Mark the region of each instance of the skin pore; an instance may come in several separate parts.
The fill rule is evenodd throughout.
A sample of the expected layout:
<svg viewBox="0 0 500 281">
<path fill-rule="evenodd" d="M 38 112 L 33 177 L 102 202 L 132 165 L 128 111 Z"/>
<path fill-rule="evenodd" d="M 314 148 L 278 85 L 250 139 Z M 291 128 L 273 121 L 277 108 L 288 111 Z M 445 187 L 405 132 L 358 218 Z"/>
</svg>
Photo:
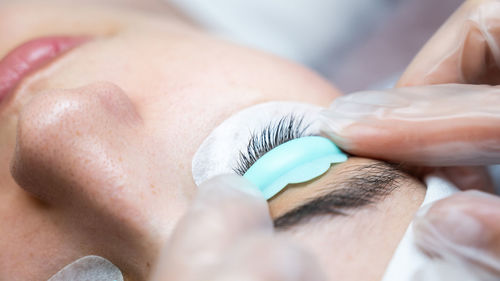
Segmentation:
<svg viewBox="0 0 500 281">
<path fill-rule="evenodd" d="M 57 35 L 83 35 L 92 37 L 89 41 L 24 79 L 16 89 L 15 96 L 0 107 L 0 247 L 0 280 L 46 280 L 65 265 L 82 256 L 93 254 L 107 258 L 122 270 L 127 280 L 147 280 L 159 250 L 197 191 L 191 175 L 191 160 L 198 147 L 211 130 L 232 114 L 251 105 L 275 100 L 304 102 L 326 107 L 340 93 L 327 82 L 305 68 L 269 55 L 214 39 L 163 3 L 154 1 L 83 1 L 78 5 L 73 1 L 1 1 L 0 6 L 0 57 L 4 57 L 11 49 L 33 38 Z M 345 280 L 376 280 L 381 277 L 393 252 L 425 193 L 424 185 L 406 175 L 398 181 L 398 186 L 384 197 L 362 208 L 346 210 L 347 216 L 319 215 L 279 231 L 279 235 L 290 236 L 314 253 L 330 277 Z M 335 166 L 319 179 L 303 185 L 291 186 L 270 202 L 270 211 L 276 219 L 328 190 L 339 188 L 350 178 L 364 175 L 363 167 L 377 162 L 369 159 L 353 158 L 346 162 Z"/>
</svg>

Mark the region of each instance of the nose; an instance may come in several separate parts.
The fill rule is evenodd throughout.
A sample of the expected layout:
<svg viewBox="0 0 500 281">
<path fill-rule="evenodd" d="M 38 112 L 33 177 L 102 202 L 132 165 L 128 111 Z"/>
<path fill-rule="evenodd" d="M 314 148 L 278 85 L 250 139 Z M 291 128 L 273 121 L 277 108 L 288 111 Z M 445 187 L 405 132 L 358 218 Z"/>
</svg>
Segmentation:
<svg viewBox="0 0 500 281">
<path fill-rule="evenodd" d="M 40 93 L 24 107 L 19 117 L 15 152 L 11 165 L 11 172 L 14 178 L 23 189 L 47 203 L 62 225 L 70 226 L 72 232 L 78 233 L 94 250 L 92 254 L 103 255 L 121 267 L 129 269 L 131 274 L 139 279 L 144 279 L 149 269 L 146 262 L 154 259 L 160 240 L 152 234 L 151 218 L 148 214 L 153 213 L 145 203 L 150 199 L 141 188 L 148 185 L 146 158 L 138 150 L 143 142 L 141 138 L 142 120 L 128 96 L 118 87 L 109 83 L 98 83 L 71 90 L 53 90 Z"/>
<path fill-rule="evenodd" d="M 108 187 L 99 191 L 99 193 L 107 192 L 116 193 L 115 189 L 123 187 L 128 173 L 127 168 L 120 160 L 133 131 L 140 125 L 141 120 L 129 98 L 120 88 L 110 83 L 98 83 L 71 90 L 54 90 L 41 93 L 23 108 L 19 118 L 15 153 L 11 167 L 11 172 L 14 178 L 22 188 L 48 203 L 79 203 L 85 196 L 95 198 L 97 190 L 89 190 L 90 186 Z M 75 198 L 79 202 L 72 202 Z"/>
</svg>

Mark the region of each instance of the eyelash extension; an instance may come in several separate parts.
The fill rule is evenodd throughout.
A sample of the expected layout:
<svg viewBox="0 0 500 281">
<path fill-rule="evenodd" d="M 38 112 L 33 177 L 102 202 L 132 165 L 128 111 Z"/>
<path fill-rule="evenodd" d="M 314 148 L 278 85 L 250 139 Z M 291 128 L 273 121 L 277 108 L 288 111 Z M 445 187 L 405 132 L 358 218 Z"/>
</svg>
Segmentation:
<svg viewBox="0 0 500 281">
<path fill-rule="evenodd" d="M 304 124 L 304 116 L 300 116 L 293 114 L 288 114 L 276 122 L 273 122 L 265 127 L 259 132 L 253 131 L 249 140 L 246 151 L 240 151 L 238 160 L 235 168 L 233 169 L 237 174 L 242 175 L 262 156 L 274 148 L 284 143 L 297 138 L 306 136 L 306 130 L 309 128 L 310 124 Z"/>
</svg>

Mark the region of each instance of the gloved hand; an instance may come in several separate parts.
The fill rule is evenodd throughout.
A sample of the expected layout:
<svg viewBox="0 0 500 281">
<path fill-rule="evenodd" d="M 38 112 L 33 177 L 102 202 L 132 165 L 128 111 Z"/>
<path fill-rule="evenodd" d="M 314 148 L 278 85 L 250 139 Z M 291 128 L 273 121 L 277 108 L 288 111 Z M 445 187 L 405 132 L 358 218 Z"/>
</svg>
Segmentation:
<svg viewBox="0 0 500 281">
<path fill-rule="evenodd" d="M 492 281 L 500 279 L 500 197 L 477 191 L 466 191 L 436 202 L 425 211 L 418 214 L 414 222 L 415 240 L 419 247 L 430 256 L 437 257 L 429 267 L 423 269 L 415 276 L 415 280 L 423 280 L 427 281 L 442 280 Z"/>
<path fill-rule="evenodd" d="M 273 224 L 269 214 L 266 201 L 262 195 L 252 187 L 250 183 L 242 177 L 233 175 L 215 177 L 199 186 L 199 194 L 185 216 L 179 223 L 171 238 L 163 252 L 152 280 L 157 281 L 208 281 L 212 280 L 223 281 L 238 280 L 247 281 L 267 281 L 324 280 L 320 270 L 314 259 L 291 242 L 274 236 L 273 231 Z"/>
<path fill-rule="evenodd" d="M 464 165 L 500 164 L 500 87 L 450 84 L 358 93 L 337 99 L 325 113 L 326 118 L 324 132 L 349 153 L 411 164 L 431 166 L 455 166 L 441 169 L 460 187 L 491 190 L 492 185 L 484 168 L 480 166 L 473 167 Z M 429 255 L 437 257 L 431 269 L 424 269 L 415 280 L 499 280 L 500 272 L 500 201 L 498 197 L 476 191 L 457 194 L 433 204 L 425 214 L 419 214 L 414 222 L 417 244 Z M 442 27 L 417 56 L 399 81 L 398 86 L 411 86 L 448 83 L 488 84 L 497 85 L 500 81 L 500 1 L 467 1 Z M 439 274 L 445 273 L 455 273 L 454 277 Z"/>
<path fill-rule="evenodd" d="M 484 165 L 500 163 L 500 86 L 485 86 L 448 84 L 430 86 L 399 88 L 383 91 L 369 91 L 355 93 L 336 99 L 329 109 L 325 111 L 324 133 L 334 140 L 340 147 L 353 154 L 379 159 L 423 166 L 437 167 L 461 189 L 478 189 L 490 192 L 494 189 L 489 175 L 484 167 L 466 165 Z"/>
<path fill-rule="evenodd" d="M 427 166 L 483 165 L 500 163 L 500 86 L 446 84 L 441 85 L 401 88 L 384 91 L 361 92 L 338 98 L 325 113 L 325 132 L 340 146 L 353 154 L 388 160 Z M 500 280 L 500 198 L 476 191 L 457 194 L 434 204 L 425 216 L 418 217 L 414 222 L 417 243 L 426 253 L 439 257 L 433 265 L 432 272 L 426 267 L 415 280 Z M 449 276 L 450 272 L 456 273 L 458 277 Z"/>
<path fill-rule="evenodd" d="M 397 87 L 449 83 L 460 83 L 477 84 L 488 83 L 494 85 L 500 83 L 500 0 L 468 0 L 457 10 L 424 47 L 416 57 L 398 82 Z M 459 140 L 469 137 L 473 140 L 482 137 L 477 134 L 482 125 L 469 133 L 466 125 L 459 116 L 462 112 L 455 111 L 454 120 L 461 123 L 446 130 L 446 137 L 444 132 L 436 133 L 432 137 L 425 135 L 420 142 L 412 142 L 411 135 L 405 135 L 403 131 L 398 133 L 400 137 L 406 137 L 404 143 L 394 142 L 394 136 L 387 139 L 380 135 L 378 139 L 373 140 L 376 147 L 386 141 L 390 144 L 396 144 L 396 150 L 388 150 L 387 145 L 379 154 L 384 154 L 383 158 L 397 161 L 402 160 L 412 163 L 435 161 L 430 165 L 442 165 L 437 162 L 444 162 L 459 158 L 473 150 L 463 150 L 456 143 L 455 147 L 449 146 L 438 153 L 436 157 L 443 160 L 423 160 L 425 155 L 421 156 L 415 155 L 413 160 L 407 158 L 408 154 L 404 150 L 403 158 L 398 155 L 403 145 L 411 146 L 414 154 L 423 153 L 430 154 L 428 148 L 436 149 L 438 145 L 444 144 L 442 139 L 450 141 L 450 137 L 459 134 L 450 134 L 459 124 L 464 129 L 459 131 L 464 134 Z M 476 166 L 464 166 L 468 162 L 454 162 L 453 167 L 440 168 L 454 183 L 462 189 L 469 189 L 474 188 L 489 191 L 493 191 L 493 185 L 485 168 Z M 356 145 L 355 151 L 370 149 L 362 143 L 357 143 L 356 135 L 352 140 L 346 130 L 339 134 L 343 137 L 345 144 Z M 483 143 L 484 147 L 476 152 L 482 153 L 493 149 L 494 143 Z M 440 115 L 442 121 L 454 114 L 450 110 Z M 464 95 L 473 90 L 467 88 L 461 89 L 453 88 Z M 442 104 L 431 110 L 439 110 L 439 106 L 443 109 L 453 104 Z M 450 156 L 449 150 L 455 150 L 452 154 L 458 153 L 462 156 Z M 454 107 L 463 106 L 466 102 L 454 103 Z M 474 120 L 473 116 L 468 115 L 467 122 Z M 437 127 L 430 126 L 427 131 L 434 129 L 438 132 Z M 417 118 L 413 114 L 411 121 L 415 122 Z M 419 117 L 432 120 L 423 114 Z M 451 93 L 447 92 L 448 98 L 452 100 Z M 373 100 L 373 107 L 376 107 L 377 100 Z M 485 90 L 493 93 L 497 89 Z M 475 149 L 467 145 L 464 149 Z M 440 93 L 438 88 L 436 92 L 431 88 L 431 92 Z M 441 97 L 435 99 L 445 102 Z M 414 128 L 407 128 L 407 133 Z M 360 94 L 358 98 L 366 99 Z M 340 132 L 333 130 L 334 135 Z M 480 114 L 488 114 L 484 110 Z M 383 116 L 387 120 L 391 116 Z M 373 131 L 369 136 L 376 135 Z M 480 99 L 480 95 L 473 99 Z M 480 105 L 473 102 L 474 106 Z M 395 119 L 405 118 L 400 116 Z M 477 142 L 476 149 L 480 146 Z M 377 114 L 383 114 L 380 110 Z M 482 131 L 486 133 L 492 131 Z M 437 116 L 428 116 L 432 118 Z"/>
<path fill-rule="evenodd" d="M 467 0 L 448 20 L 431 39 L 418 54 L 402 76 L 398 84 L 399 87 L 409 86 L 450 83 L 477 84 L 485 84 L 498 85 L 500 81 L 500 0 Z"/>
<path fill-rule="evenodd" d="M 397 84 L 398 87 L 448 83 L 486 84 L 497 85 L 500 80 L 500 0 L 467 0 L 448 20 L 438 31 L 424 47 L 409 66 Z M 493 185 L 485 167 L 481 167 L 461 166 L 463 167 L 440 168 L 456 185 L 463 189 L 469 189 L 474 188 L 489 191 L 493 191 Z"/>
<path fill-rule="evenodd" d="M 369 91 L 353 93 L 336 99 L 328 110 L 323 113 L 326 117 L 324 131 L 341 147 L 351 153 L 374 158 L 425 166 L 485 165 L 500 163 L 500 86 L 446 84 L 416 87 L 399 88 L 382 91 Z"/>
</svg>

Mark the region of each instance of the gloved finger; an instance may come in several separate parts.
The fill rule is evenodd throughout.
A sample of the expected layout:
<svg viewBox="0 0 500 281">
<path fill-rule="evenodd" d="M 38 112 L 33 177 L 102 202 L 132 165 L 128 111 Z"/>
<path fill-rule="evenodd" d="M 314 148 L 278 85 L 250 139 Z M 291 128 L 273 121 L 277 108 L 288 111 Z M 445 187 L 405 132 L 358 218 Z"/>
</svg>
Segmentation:
<svg viewBox="0 0 500 281">
<path fill-rule="evenodd" d="M 398 87 L 448 83 L 485 84 L 500 84 L 500 0 L 468 0 L 456 11 L 428 42 L 414 59 L 398 82 Z"/>
<path fill-rule="evenodd" d="M 448 198 L 438 201 L 417 215 L 414 221 L 414 227 L 416 243 L 425 253 L 438 259 L 465 266 L 470 266 L 473 271 L 483 271 L 489 273 L 497 278 L 500 274 L 500 218 L 500 197 L 476 191 L 466 191 L 454 195 Z"/>
<path fill-rule="evenodd" d="M 400 88 L 383 91 L 370 91 L 351 94 L 336 99 L 328 110 L 323 113 L 323 132 L 341 147 L 352 154 L 422 166 L 466 166 L 496 164 L 500 162 L 500 91 L 500 87 L 490 86 L 448 84 L 429 86 Z"/>
<path fill-rule="evenodd" d="M 250 237 L 235 247 L 233 251 L 227 256 L 223 263 L 210 280 L 225 281 L 241 280 L 264 281 L 315 281 L 326 280 L 321 270 L 313 257 L 290 241 L 273 236 L 267 235 L 258 235 Z"/>
<path fill-rule="evenodd" d="M 478 190 L 495 194 L 495 186 L 490 172 L 486 166 L 465 166 L 443 167 L 430 167 L 406 165 L 400 163 L 400 168 L 411 175 L 424 181 L 427 176 L 438 174 L 449 180 L 459 189 L 463 191 L 466 190 Z"/>
<path fill-rule="evenodd" d="M 439 171 L 456 186 L 461 190 L 479 190 L 484 191 L 490 193 L 495 193 L 494 184 L 487 168 L 483 166 L 460 166 L 458 167 L 447 167 L 439 168 Z"/>
<path fill-rule="evenodd" d="M 190 280 L 203 280 L 208 271 L 219 264 L 227 251 L 245 236 L 257 233 L 272 233 L 273 225 L 265 198 L 247 181 L 242 177 L 234 175 L 217 176 L 199 186 L 199 192 L 191 207 L 178 224 L 171 238 L 164 251 L 164 256 L 160 258 L 158 269 L 154 280 L 173 280 L 177 281 Z"/>
</svg>

